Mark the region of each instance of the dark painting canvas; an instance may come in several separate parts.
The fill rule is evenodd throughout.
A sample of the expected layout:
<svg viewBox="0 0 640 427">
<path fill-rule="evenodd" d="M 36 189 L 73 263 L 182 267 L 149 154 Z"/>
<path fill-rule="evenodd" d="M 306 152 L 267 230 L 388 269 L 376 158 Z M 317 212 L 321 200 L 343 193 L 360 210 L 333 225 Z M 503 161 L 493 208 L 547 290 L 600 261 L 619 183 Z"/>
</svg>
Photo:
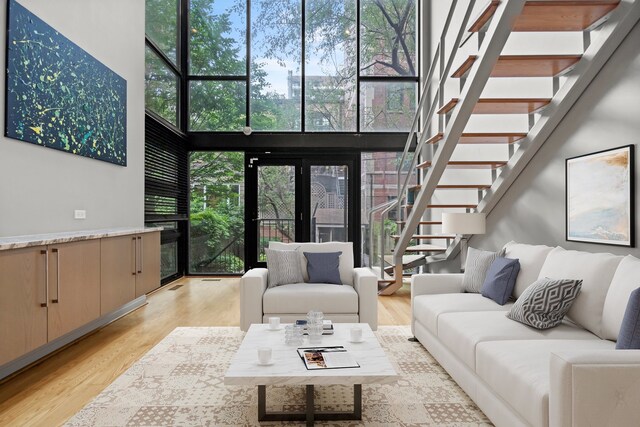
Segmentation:
<svg viewBox="0 0 640 427">
<path fill-rule="evenodd" d="M 28 142 L 120 165 L 126 165 L 126 81 L 14 0 L 9 0 L 7 47 L 6 110 L 6 136 Z"/>
</svg>

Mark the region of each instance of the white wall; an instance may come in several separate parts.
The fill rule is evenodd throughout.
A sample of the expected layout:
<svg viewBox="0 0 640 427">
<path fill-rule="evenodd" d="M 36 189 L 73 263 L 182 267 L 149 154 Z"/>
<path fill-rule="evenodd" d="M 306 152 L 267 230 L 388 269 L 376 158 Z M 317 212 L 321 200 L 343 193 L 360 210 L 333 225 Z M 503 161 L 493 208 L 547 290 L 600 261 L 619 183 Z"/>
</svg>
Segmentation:
<svg viewBox="0 0 640 427">
<path fill-rule="evenodd" d="M 20 0 L 21 4 L 121 76 L 127 81 L 127 168 L 11 139 L 0 137 L 0 237 L 16 235 L 127 226 L 143 226 L 144 216 L 144 0 Z M 74 209 L 84 209 L 87 213 L 87 220 L 74 220 Z M 6 0 L 2 2 L 2 19 L 0 24 L 6 29 Z M 5 48 L 5 30 L 0 32 L 0 47 Z M 0 78 L 0 94 L 4 95 L 4 78 Z M 4 110 L 0 125 L 4 128 Z M 4 53 L 0 58 L 4 70 Z M 5 109 L 2 101 L 0 108 Z"/>
<path fill-rule="evenodd" d="M 565 241 L 565 159 L 593 152 L 630 144 L 636 144 L 636 150 L 640 149 L 640 97 L 640 25 L 638 23 L 547 141 L 488 217 L 488 235 L 474 237 L 471 241 L 471 246 L 492 249 L 496 249 L 511 240 L 533 244 L 560 245 L 566 248 L 598 252 L 610 252 L 618 254 L 631 254 L 640 258 L 640 250 L 610 246 L 570 242 Z M 635 179 L 636 201 L 640 191 L 638 156 L 636 151 L 636 174 Z M 639 226 L 636 215 L 636 242 L 638 238 Z"/>
</svg>

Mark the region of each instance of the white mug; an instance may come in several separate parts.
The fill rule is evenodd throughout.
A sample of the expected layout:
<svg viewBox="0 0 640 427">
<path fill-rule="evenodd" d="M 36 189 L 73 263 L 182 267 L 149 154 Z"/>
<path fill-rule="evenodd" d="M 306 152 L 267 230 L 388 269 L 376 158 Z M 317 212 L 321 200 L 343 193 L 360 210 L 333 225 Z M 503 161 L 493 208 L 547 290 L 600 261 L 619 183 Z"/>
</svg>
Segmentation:
<svg viewBox="0 0 640 427">
<path fill-rule="evenodd" d="M 269 325 L 270 329 L 275 330 L 279 329 L 280 325 L 280 318 L 278 317 L 270 317 L 269 320 Z"/>
<path fill-rule="evenodd" d="M 350 330 L 350 335 L 351 341 L 356 342 L 358 342 L 362 340 L 362 328 L 360 327 L 352 327 Z"/>
<path fill-rule="evenodd" d="M 270 363 L 271 361 L 272 353 L 272 349 L 269 347 L 262 347 L 258 348 L 258 360 L 260 364 L 265 365 Z"/>
</svg>

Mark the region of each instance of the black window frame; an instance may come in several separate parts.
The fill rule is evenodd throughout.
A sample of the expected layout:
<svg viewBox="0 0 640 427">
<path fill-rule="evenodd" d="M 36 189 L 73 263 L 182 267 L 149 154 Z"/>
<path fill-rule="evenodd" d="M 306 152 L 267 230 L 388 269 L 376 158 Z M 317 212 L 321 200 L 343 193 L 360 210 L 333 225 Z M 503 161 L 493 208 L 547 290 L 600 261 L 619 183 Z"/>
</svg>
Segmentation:
<svg viewBox="0 0 640 427">
<path fill-rule="evenodd" d="M 305 71 L 306 59 L 306 14 L 305 1 L 301 0 L 301 41 L 300 98 L 300 130 L 285 131 L 255 130 L 254 134 L 323 134 L 327 135 L 346 134 L 405 134 L 408 132 L 388 131 L 377 131 L 361 130 L 361 83 L 370 82 L 410 82 L 415 83 L 416 99 L 416 106 L 421 93 L 420 81 L 421 71 L 420 63 L 421 57 L 420 26 L 421 0 L 412 0 L 415 4 L 415 29 L 416 63 L 415 76 L 363 75 L 360 67 L 361 53 L 361 0 L 354 0 L 356 4 L 356 79 L 355 83 L 356 97 L 356 130 L 352 132 L 306 131 L 306 110 L 305 106 L 306 94 L 306 75 Z M 182 12 L 185 19 L 180 20 L 181 28 L 181 39 L 179 54 L 181 60 L 183 81 L 182 88 L 184 96 L 179 98 L 182 102 L 180 106 L 181 129 L 189 135 L 197 134 L 214 136 L 229 134 L 243 135 L 241 131 L 236 132 L 224 131 L 195 131 L 188 128 L 188 121 L 189 107 L 188 103 L 190 82 L 195 81 L 209 80 L 218 81 L 242 81 L 246 82 L 245 126 L 250 126 L 251 120 L 251 30 L 251 0 L 246 0 L 246 72 L 245 76 L 231 75 L 191 75 L 188 67 L 189 47 L 189 0 L 180 0 L 182 5 Z"/>
</svg>

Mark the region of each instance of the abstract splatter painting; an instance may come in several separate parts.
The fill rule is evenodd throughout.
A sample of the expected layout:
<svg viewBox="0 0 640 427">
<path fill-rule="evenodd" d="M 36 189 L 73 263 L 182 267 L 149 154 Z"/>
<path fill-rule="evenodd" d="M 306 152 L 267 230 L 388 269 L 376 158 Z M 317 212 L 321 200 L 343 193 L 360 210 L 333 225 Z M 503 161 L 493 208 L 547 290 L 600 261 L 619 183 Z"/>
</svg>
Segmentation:
<svg viewBox="0 0 640 427">
<path fill-rule="evenodd" d="M 568 159 L 566 160 L 567 240 L 634 247 L 635 234 L 634 195 L 634 145 L 627 146 Z"/>
<path fill-rule="evenodd" d="M 125 80 L 28 10 L 14 0 L 9 0 L 9 9 L 7 37 L 7 55 L 5 136 L 12 138 L 120 165 L 126 166 L 127 143 L 126 138 L 126 104 L 127 88 Z"/>
</svg>

